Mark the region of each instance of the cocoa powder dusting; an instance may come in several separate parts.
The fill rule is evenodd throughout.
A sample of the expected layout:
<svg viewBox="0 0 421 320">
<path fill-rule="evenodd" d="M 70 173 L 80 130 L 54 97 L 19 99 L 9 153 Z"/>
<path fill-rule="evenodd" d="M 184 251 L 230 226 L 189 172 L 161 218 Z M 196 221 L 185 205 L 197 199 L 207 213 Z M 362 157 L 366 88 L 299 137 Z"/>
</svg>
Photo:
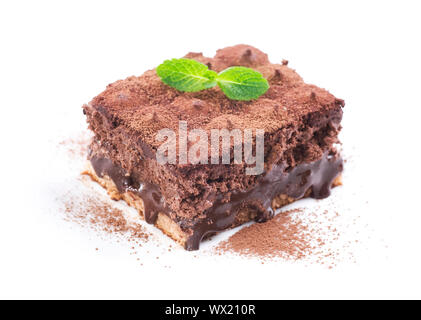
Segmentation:
<svg viewBox="0 0 421 320">
<path fill-rule="evenodd" d="M 59 146 L 64 148 L 67 152 L 70 157 L 75 158 L 86 158 L 88 151 L 88 147 L 91 140 L 92 134 L 88 132 L 83 132 L 74 137 L 68 138 L 59 142 Z"/>
<path fill-rule="evenodd" d="M 65 220 L 70 221 L 97 231 L 115 235 L 125 236 L 129 242 L 134 242 L 139 245 L 149 239 L 149 233 L 138 223 L 127 220 L 122 210 L 116 208 L 94 196 L 82 196 L 79 198 L 68 196 L 64 201 Z"/>
<path fill-rule="evenodd" d="M 328 242 L 337 240 L 339 233 L 336 229 L 327 227 L 322 227 L 319 219 L 319 223 L 301 209 L 292 210 L 281 212 L 272 219 L 264 223 L 255 223 L 242 229 L 233 235 L 227 240 L 220 243 L 216 249 L 217 253 L 221 254 L 228 253 L 234 253 L 242 256 L 257 257 L 263 260 L 269 260 L 278 259 L 294 261 L 299 260 L 304 260 L 308 258 L 315 258 L 316 263 L 326 264 L 330 267 L 335 266 L 335 258 L 338 252 L 325 246 Z M 332 222 L 330 217 L 326 220 Z M 304 215 L 309 219 L 304 220 Z"/>
</svg>

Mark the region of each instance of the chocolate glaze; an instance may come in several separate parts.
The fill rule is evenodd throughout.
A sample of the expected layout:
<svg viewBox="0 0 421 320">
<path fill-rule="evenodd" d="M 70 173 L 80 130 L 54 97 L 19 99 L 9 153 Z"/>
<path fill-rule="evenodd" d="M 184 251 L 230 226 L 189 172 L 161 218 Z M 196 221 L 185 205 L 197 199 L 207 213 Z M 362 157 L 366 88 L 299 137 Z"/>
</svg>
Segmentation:
<svg viewBox="0 0 421 320">
<path fill-rule="evenodd" d="M 247 191 L 241 192 L 233 192 L 230 201 L 224 203 L 221 196 L 211 208 L 206 211 L 206 218 L 199 221 L 193 227 L 193 234 L 188 240 L 186 244 L 186 250 L 198 250 L 201 239 L 208 234 L 226 229 L 233 225 L 237 214 L 241 208 L 251 208 L 256 210 L 257 214 L 255 220 L 258 222 L 263 222 L 273 217 L 274 211 L 271 206 L 272 200 L 277 196 L 281 194 L 285 194 L 292 198 L 297 199 L 302 198 L 308 189 L 312 188 L 311 197 L 318 199 L 327 198 L 330 194 L 331 185 L 343 168 L 342 158 L 325 154 L 322 159 L 317 161 L 298 165 L 288 172 L 285 171 L 285 166 L 277 165 L 272 167 L 270 171 L 260 179 L 259 183 L 253 188 Z"/>
<path fill-rule="evenodd" d="M 120 193 L 123 193 L 129 191 L 136 194 L 142 198 L 144 206 L 144 217 L 146 222 L 151 224 L 155 223 L 159 212 L 168 213 L 165 203 L 158 186 L 151 183 L 134 181 L 131 176 L 126 174 L 120 166 L 113 164 L 111 160 L 105 158 L 93 157 L 90 161 L 97 175 L 100 177 L 107 175 L 112 179 Z"/>
<path fill-rule="evenodd" d="M 303 198 L 307 190 L 312 189 L 310 196 L 317 199 L 329 197 L 331 187 L 334 180 L 343 169 L 342 159 L 336 154 L 332 155 L 325 153 L 321 159 L 313 162 L 300 164 L 290 170 L 286 170 L 286 165 L 275 165 L 266 174 L 262 175 L 257 185 L 247 191 L 232 191 L 229 203 L 224 201 L 223 195 L 214 196 L 213 206 L 204 212 L 205 218 L 198 218 L 187 226 L 181 220 L 179 223 L 182 229 L 191 229 L 191 234 L 186 243 L 186 250 L 198 250 L 201 241 L 206 235 L 227 229 L 235 224 L 235 220 L 239 211 L 244 208 L 254 209 L 257 213 L 255 220 L 262 223 L 273 217 L 274 213 L 270 203 L 277 195 L 284 194 L 295 199 Z M 155 223 L 159 211 L 168 215 L 169 211 L 165 205 L 165 201 L 161 194 L 159 187 L 153 184 L 134 181 L 131 177 L 124 172 L 122 168 L 113 164 L 109 159 L 93 157 L 91 163 L 97 175 L 101 177 L 108 175 L 114 182 L 120 192 L 130 191 L 140 196 L 144 203 L 144 209 L 145 221 L 151 224 Z"/>
</svg>

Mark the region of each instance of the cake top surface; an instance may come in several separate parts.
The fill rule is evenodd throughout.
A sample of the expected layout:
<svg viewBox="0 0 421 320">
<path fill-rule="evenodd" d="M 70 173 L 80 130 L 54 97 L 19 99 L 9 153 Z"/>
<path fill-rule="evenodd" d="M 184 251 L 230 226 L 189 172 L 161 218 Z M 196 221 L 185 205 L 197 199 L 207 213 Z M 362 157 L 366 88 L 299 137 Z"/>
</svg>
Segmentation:
<svg viewBox="0 0 421 320">
<path fill-rule="evenodd" d="M 152 147 L 160 145 L 155 140 L 156 133 L 163 128 L 168 128 L 177 132 L 180 120 L 186 120 L 189 129 L 198 128 L 206 130 L 227 128 L 231 130 L 237 128 L 256 128 L 271 132 L 290 124 L 301 122 L 303 117 L 314 112 L 327 111 L 344 105 L 343 100 L 337 99 L 327 91 L 313 85 L 305 84 L 300 76 L 292 69 L 287 66 L 288 62 L 284 61 L 280 64 L 270 64 L 267 54 L 249 45 L 237 45 L 218 50 L 214 58 L 208 58 L 199 53 L 189 53 L 184 57 L 204 63 L 212 70 L 219 72 L 231 66 L 244 66 L 259 71 L 268 80 L 270 87 L 267 92 L 257 99 L 250 101 L 241 101 L 231 100 L 217 87 L 198 92 L 181 92 L 163 83 L 156 73 L 155 69 L 147 71 L 139 77 L 133 76 L 115 82 L 107 86 L 106 90 L 94 98 L 90 103 L 94 108 L 119 125 L 124 125 Z"/>
</svg>

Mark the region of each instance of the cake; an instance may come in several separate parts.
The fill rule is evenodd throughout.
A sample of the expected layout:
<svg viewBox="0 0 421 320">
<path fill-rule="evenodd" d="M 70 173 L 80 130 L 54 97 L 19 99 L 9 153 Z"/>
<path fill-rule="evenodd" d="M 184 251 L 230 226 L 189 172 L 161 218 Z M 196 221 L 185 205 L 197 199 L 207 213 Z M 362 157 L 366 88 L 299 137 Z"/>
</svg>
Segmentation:
<svg viewBox="0 0 421 320">
<path fill-rule="evenodd" d="M 283 61 L 279 64 L 272 64 L 265 53 L 247 44 L 219 49 L 213 58 L 206 57 L 201 53 L 188 53 L 184 58 L 196 60 L 217 72 L 233 66 L 243 66 L 260 72 L 267 80 L 270 86 L 266 93 L 256 99 L 249 101 L 231 100 L 217 87 L 197 92 L 181 92 L 163 83 L 153 68 L 140 76 L 132 76 L 108 85 L 104 91 L 82 107 L 94 136 L 90 148 L 86 173 L 107 190 L 113 200 L 123 200 L 138 210 L 140 216 L 148 223 L 153 224 L 188 250 L 198 250 L 201 240 L 214 234 L 252 220 L 262 222 L 272 218 L 276 209 L 304 197 L 325 198 L 329 196 L 331 188 L 340 184 L 343 162 L 336 148 L 344 104 L 343 100 L 337 98 L 327 91 L 314 85 L 304 83 L 301 77 Z M 213 130 L 231 130 L 248 128 L 261 129 L 264 133 L 264 162 L 262 174 L 247 174 L 248 163 L 160 163 L 157 159 L 157 153 L 163 142 L 156 138 L 162 128 L 179 132 L 181 123 L 186 124 L 189 130 L 198 129 L 209 133 Z M 235 142 L 229 146 L 231 160 L 234 154 Z M 177 132 L 177 142 L 181 139 Z"/>
</svg>

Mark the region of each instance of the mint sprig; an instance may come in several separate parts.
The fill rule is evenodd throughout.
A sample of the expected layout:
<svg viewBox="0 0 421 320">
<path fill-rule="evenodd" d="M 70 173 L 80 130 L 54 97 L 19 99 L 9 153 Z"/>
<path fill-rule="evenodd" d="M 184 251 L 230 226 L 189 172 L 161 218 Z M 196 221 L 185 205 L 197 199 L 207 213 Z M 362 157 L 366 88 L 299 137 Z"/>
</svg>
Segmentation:
<svg viewBox="0 0 421 320">
<path fill-rule="evenodd" d="M 266 92 L 269 87 L 267 80 L 258 72 L 252 69 L 244 67 L 231 67 L 224 70 L 218 74 L 210 69 L 205 65 L 194 60 L 182 58 L 180 59 L 173 59 L 164 61 L 156 70 L 158 75 L 164 83 L 180 91 L 187 92 L 195 92 L 211 88 L 218 85 L 228 98 L 235 100 L 249 100 L 256 99 Z"/>
</svg>

